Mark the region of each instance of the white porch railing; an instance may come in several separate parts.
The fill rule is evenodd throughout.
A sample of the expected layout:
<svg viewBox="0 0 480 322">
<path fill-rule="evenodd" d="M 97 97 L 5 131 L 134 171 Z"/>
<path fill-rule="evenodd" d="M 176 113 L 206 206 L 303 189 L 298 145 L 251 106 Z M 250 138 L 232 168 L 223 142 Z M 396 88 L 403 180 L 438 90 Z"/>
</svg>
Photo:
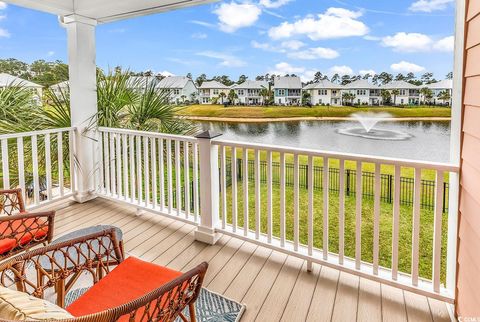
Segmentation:
<svg viewBox="0 0 480 322">
<path fill-rule="evenodd" d="M 453 301 L 454 285 L 443 285 L 455 272 L 455 262 L 447 261 L 451 256 L 447 253 L 456 242 L 456 234 L 444 212 L 445 207 L 444 180 L 449 173 L 456 175 L 458 167 L 447 164 L 404 160 L 227 141 L 215 138 L 209 133 L 192 137 L 108 128 L 99 128 L 95 163 L 99 165 L 94 180 L 99 196 L 128 204 L 198 226 L 195 238 L 214 244 L 220 232 L 305 259 L 310 263 L 317 263 L 417 293 L 449 302 Z M 75 157 L 74 136 L 79 134 L 72 128 L 36 132 L 0 135 L 2 188 L 22 187 L 30 209 L 74 195 L 75 179 L 83 171 L 74 171 Z M 433 209 L 422 207 L 422 199 L 427 192 L 422 187 L 422 177 L 434 177 Z M 387 173 L 392 179 L 391 201 L 385 202 L 381 194 L 383 187 L 381 177 Z M 373 180 L 371 197 L 364 197 L 365 180 Z M 414 181 L 412 188 L 406 192 L 401 180 L 402 176 Z M 403 205 L 400 198 L 406 194 L 413 195 L 412 205 Z M 368 169 L 374 174 L 369 179 L 361 174 Z M 333 169 L 337 176 L 334 181 L 329 174 Z M 449 192 L 455 193 L 455 187 L 450 187 Z M 457 209 L 450 209 L 450 213 L 454 215 Z M 354 172 L 353 179 L 346 176 Z"/>
<path fill-rule="evenodd" d="M 75 183 L 74 171 L 70 171 L 74 166 L 74 142 L 75 128 L 61 128 L 41 131 L 18 133 L 0 135 L 2 169 L 1 173 L 2 189 L 21 188 L 27 209 L 32 209 L 73 196 Z"/>
</svg>

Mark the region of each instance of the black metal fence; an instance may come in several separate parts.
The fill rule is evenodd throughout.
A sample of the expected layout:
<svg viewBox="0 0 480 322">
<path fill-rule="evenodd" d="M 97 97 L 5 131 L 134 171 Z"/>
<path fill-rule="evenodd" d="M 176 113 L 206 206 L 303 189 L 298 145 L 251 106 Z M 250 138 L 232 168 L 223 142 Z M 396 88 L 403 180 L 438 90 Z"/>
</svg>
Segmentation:
<svg viewBox="0 0 480 322">
<path fill-rule="evenodd" d="M 421 180 L 421 208 L 430 210 L 434 209 L 435 201 L 435 180 Z M 414 193 L 414 178 L 406 177 L 400 177 L 400 204 L 409 206 L 413 205 Z M 390 174 L 381 174 L 381 201 L 387 203 L 393 203 L 394 176 Z M 366 198 L 374 198 L 374 173 L 364 171 L 362 174 L 362 196 Z M 345 196 L 355 196 L 356 192 L 356 170 L 345 169 Z M 340 179 L 340 172 L 338 168 L 329 168 L 329 191 L 335 193 L 339 193 Z M 323 167 L 319 166 L 314 166 L 313 172 L 314 178 L 314 190 L 323 190 Z M 308 165 L 301 164 L 299 167 L 299 186 L 304 189 L 308 189 Z M 291 163 L 285 163 L 285 185 L 292 188 L 294 184 L 294 165 Z M 276 162 L 272 162 L 272 183 L 278 185 L 280 182 L 280 163 Z M 266 184 L 267 182 L 267 161 L 260 161 L 260 182 Z M 443 188 L 443 211 L 445 214 L 448 210 L 448 196 L 449 184 L 444 181 Z M 231 186 L 231 158 L 226 158 L 226 176 L 227 186 Z M 253 183 L 255 179 L 254 168 L 254 160 L 249 160 L 248 173 L 248 178 Z M 238 180 L 242 180 L 243 176 L 243 168 L 241 159 L 237 159 L 237 176 Z"/>
</svg>

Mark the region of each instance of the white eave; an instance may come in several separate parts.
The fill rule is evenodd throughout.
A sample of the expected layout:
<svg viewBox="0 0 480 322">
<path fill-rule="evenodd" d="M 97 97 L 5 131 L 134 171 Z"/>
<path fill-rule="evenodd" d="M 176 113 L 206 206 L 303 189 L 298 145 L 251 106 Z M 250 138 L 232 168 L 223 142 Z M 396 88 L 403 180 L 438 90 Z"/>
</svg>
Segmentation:
<svg viewBox="0 0 480 322">
<path fill-rule="evenodd" d="M 74 15 L 83 17 L 94 20 L 98 23 L 105 23 L 140 16 L 158 13 L 214 2 L 218 0 L 4 0 L 5 2 L 16 5 L 65 17 Z"/>
</svg>

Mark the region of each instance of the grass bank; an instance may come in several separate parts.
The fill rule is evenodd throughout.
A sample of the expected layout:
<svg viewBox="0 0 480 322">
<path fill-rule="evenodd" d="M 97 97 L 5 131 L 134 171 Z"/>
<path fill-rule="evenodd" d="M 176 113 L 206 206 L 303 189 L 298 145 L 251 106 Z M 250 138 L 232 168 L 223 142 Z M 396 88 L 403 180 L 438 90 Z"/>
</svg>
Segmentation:
<svg viewBox="0 0 480 322">
<path fill-rule="evenodd" d="M 347 117 L 356 112 L 385 112 L 389 113 L 396 118 L 449 118 L 451 115 L 451 108 L 421 106 L 417 107 L 406 107 L 404 108 L 379 106 L 381 107 L 336 107 L 318 106 L 309 108 L 307 107 L 283 107 L 279 106 L 271 107 L 225 107 L 222 105 L 192 105 L 179 108 L 176 114 L 188 117 L 198 117 L 240 119 L 257 119 L 308 118 L 337 117 Z"/>
</svg>

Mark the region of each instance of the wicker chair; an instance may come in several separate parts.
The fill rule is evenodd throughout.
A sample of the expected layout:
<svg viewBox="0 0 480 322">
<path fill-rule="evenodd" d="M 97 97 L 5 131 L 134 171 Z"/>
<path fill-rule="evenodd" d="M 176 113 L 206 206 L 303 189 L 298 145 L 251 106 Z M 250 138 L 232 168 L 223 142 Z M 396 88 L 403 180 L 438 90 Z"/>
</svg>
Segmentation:
<svg viewBox="0 0 480 322">
<path fill-rule="evenodd" d="M 20 188 L 19 189 L 0 190 L 0 261 L 18 253 L 28 250 L 33 247 L 41 244 L 45 245 L 51 242 L 53 236 L 55 211 L 36 213 L 27 213 L 25 207 Z"/>
<path fill-rule="evenodd" d="M 65 296 L 85 274 L 92 278 L 93 285 L 97 283 L 108 275 L 113 267 L 121 264 L 124 259 L 117 240 L 114 228 L 58 244 L 54 244 L 17 255 L 0 265 L 0 285 L 7 287 L 16 285 L 17 290 L 43 299 L 47 293 L 55 293 L 57 306 L 65 307 Z M 194 304 L 200 292 L 208 264 L 204 263 L 138 298 L 122 305 L 99 312 L 66 320 L 58 320 L 64 322 L 70 321 L 81 322 L 108 322 L 120 320 L 125 321 L 162 321 L 169 322 L 173 321 L 178 317 L 184 321 L 196 321 L 195 316 Z M 188 307 L 190 319 L 182 312 Z M 108 290 L 112 297 L 116 290 Z"/>
</svg>

